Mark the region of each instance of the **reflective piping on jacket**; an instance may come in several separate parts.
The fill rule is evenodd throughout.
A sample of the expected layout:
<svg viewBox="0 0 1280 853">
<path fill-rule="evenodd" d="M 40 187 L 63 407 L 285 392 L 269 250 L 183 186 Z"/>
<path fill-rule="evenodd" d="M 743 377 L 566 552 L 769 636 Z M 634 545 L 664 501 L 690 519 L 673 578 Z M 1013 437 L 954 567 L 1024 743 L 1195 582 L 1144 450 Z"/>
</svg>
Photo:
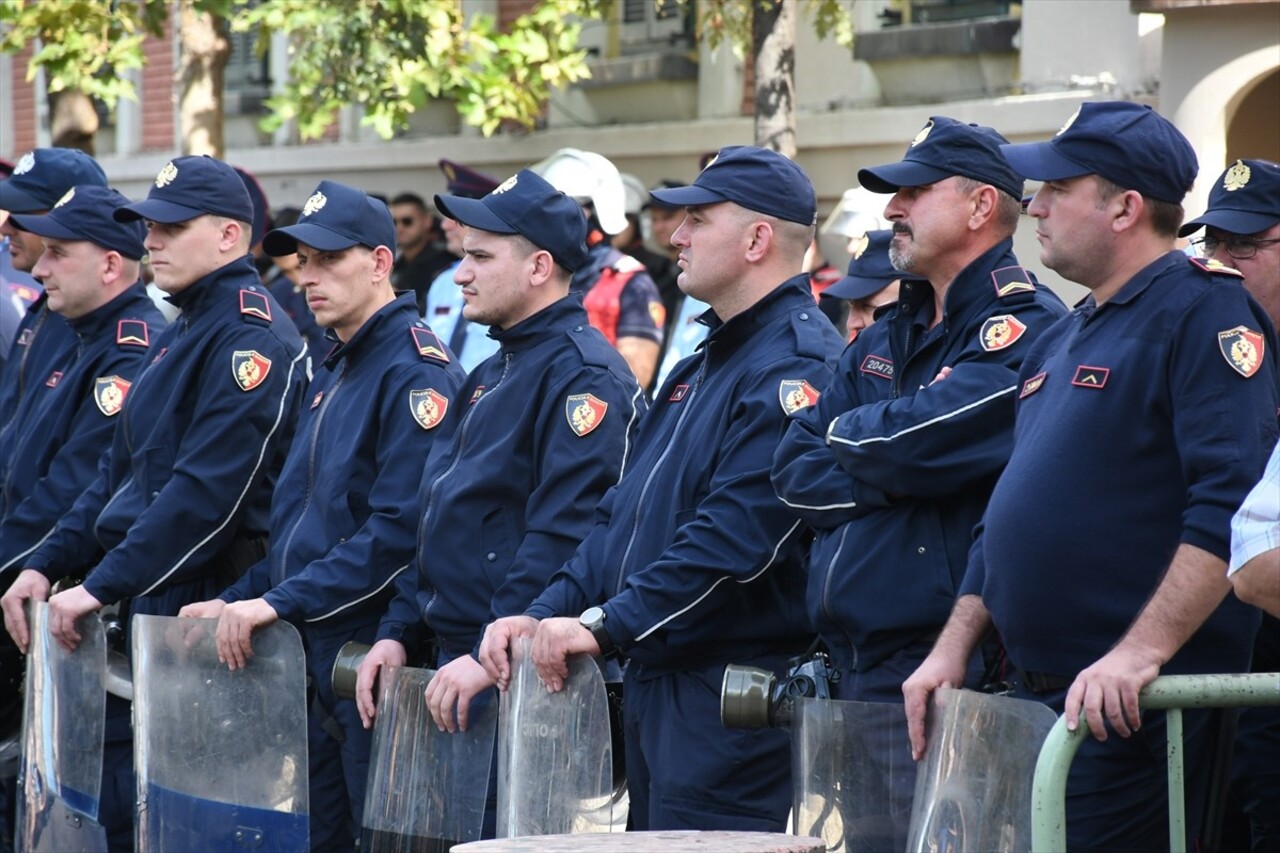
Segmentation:
<svg viewBox="0 0 1280 853">
<path fill-rule="evenodd" d="M 844 439 L 834 435 L 834 429 L 839 417 L 833 419 L 829 425 L 826 436 L 826 441 L 829 446 L 833 441 L 855 447 L 868 444 L 891 441 L 919 430 L 950 419 L 1015 391 L 1018 386 L 1014 385 L 998 391 L 984 398 L 967 404 L 953 411 L 940 415 L 929 420 L 909 427 L 889 436 L 875 436 L 857 440 Z"/>
</svg>

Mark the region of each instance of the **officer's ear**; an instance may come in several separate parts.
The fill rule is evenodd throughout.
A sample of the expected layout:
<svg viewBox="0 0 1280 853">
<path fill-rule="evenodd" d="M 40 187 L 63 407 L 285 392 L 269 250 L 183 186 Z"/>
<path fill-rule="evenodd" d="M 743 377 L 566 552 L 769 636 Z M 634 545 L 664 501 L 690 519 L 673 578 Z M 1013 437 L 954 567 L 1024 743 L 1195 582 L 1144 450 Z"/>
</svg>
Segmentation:
<svg viewBox="0 0 1280 853">
<path fill-rule="evenodd" d="M 372 257 L 374 262 L 373 275 L 373 283 L 379 283 L 389 278 L 394 262 L 394 257 L 390 249 L 385 246 L 379 245 L 372 250 Z"/>
<path fill-rule="evenodd" d="M 557 266 L 549 251 L 539 249 L 529 256 L 528 262 L 531 266 L 531 283 L 535 286 L 540 286 L 557 279 Z"/>
<path fill-rule="evenodd" d="M 1129 230 L 1143 221 L 1146 208 L 1146 201 L 1139 192 L 1132 190 L 1125 190 L 1116 194 L 1105 201 L 1106 209 L 1112 218 L 1112 231 L 1118 233 Z"/>
<path fill-rule="evenodd" d="M 969 200 L 970 207 L 969 226 L 970 230 L 977 230 L 981 228 L 995 216 L 998 208 L 999 192 L 993 185 L 983 184 L 971 192 Z"/>
<path fill-rule="evenodd" d="M 112 284 L 122 276 L 125 268 L 124 260 L 120 253 L 114 250 L 106 250 L 102 256 L 101 265 L 101 279 L 104 284 Z"/>
<path fill-rule="evenodd" d="M 774 241 L 775 237 L 772 225 L 766 220 L 753 220 L 750 225 L 746 235 L 747 239 L 745 253 L 745 260 L 754 263 L 764 259 Z"/>
</svg>

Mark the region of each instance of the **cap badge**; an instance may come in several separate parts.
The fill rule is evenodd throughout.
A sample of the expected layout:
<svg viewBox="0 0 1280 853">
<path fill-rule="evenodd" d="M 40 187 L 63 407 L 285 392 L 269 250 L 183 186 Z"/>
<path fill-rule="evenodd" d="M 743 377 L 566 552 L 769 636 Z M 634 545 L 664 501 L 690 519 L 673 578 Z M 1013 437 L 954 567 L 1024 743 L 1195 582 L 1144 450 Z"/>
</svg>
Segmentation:
<svg viewBox="0 0 1280 853">
<path fill-rule="evenodd" d="M 416 422 L 425 430 L 430 430 L 439 424 L 448 410 L 449 399 L 432 388 L 423 390 L 411 390 L 409 395 L 411 412 Z"/>
<path fill-rule="evenodd" d="M 517 175 L 512 175 L 496 188 L 492 192 L 491 194 L 496 195 L 504 193 L 515 187 L 517 183 L 518 177 Z"/>
<path fill-rule="evenodd" d="M 73 199 L 75 192 L 74 187 L 68 189 L 66 193 L 58 200 L 54 206 L 55 209 L 63 206 Z"/>
<path fill-rule="evenodd" d="M 929 135 L 934 127 L 934 123 L 931 118 L 920 131 L 916 135 L 911 142 L 909 147 L 915 147 L 924 141 Z"/>
<path fill-rule="evenodd" d="M 1055 136 L 1060 136 L 1066 132 L 1072 125 L 1077 118 L 1080 112 L 1079 107 L 1067 120 L 1061 127 Z"/>
<path fill-rule="evenodd" d="M 566 400 L 565 414 L 571 429 L 579 437 L 583 437 L 595 430 L 601 423 L 607 411 L 608 403 L 589 393 L 568 396 Z"/>
<path fill-rule="evenodd" d="M 718 151 L 708 159 L 702 169 L 704 171 L 709 168 L 717 162 L 720 155 L 720 151 Z"/>
<path fill-rule="evenodd" d="M 95 380 L 95 389 L 94 398 L 97 406 L 104 416 L 111 417 L 118 413 L 132 384 L 118 375 L 100 377 Z"/>
<path fill-rule="evenodd" d="M 862 236 L 851 241 L 849 245 L 849 252 L 853 260 L 860 259 L 867 249 L 869 245 L 869 237 L 864 233 Z"/>
<path fill-rule="evenodd" d="M 20 175 L 29 172 L 35 165 L 35 157 L 34 152 L 28 152 L 20 158 L 13 171 L 13 175 Z"/>
<path fill-rule="evenodd" d="M 308 199 L 304 206 L 302 216 L 311 216 L 323 208 L 327 202 L 327 197 L 322 193 L 317 191 Z"/>
<path fill-rule="evenodd" d="M 170 160 L 159 172 L 155 180 L 155 186 L 158 188 L 164 188 L 173 182 L 178 177 L 178 170 L 174 163 Z"/>
<path fill-rule="evenodd" d="M 442 170 L 448 182 L 452 182 L 456 181 L 456 171 L 451 164 L 446 163 L 442 165 Z"/>
<path fill-rule="evenodd" d="M 1246 186 L 1251 178 L 1251 168 L 1238 159 L 1225 173 L 1223 184 L 1224 188 L 1228 191 L 1235 191 Z"/>
<path fill-rule="evenodd" d="M 1265 350 L 1265 338 L 1261 334 L 1242 325 L 1218 333 L 1218 340 L 1220 351 L 1231 367 L 1246 378 L 1252 377 L 1260 368 Z"/>
</svg>

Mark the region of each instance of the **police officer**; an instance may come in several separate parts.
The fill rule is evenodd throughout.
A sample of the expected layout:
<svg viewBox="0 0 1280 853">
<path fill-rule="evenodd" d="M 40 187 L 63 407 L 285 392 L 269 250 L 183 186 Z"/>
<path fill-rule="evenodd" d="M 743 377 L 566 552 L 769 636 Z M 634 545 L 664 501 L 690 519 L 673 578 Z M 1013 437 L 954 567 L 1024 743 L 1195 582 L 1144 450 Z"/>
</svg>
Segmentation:
<svg viewBox="0 0 1280 853">
<path fill-rule="evenodd" d="M 822 292 L 821 297 L 845 300 L 849 303 L 845 324 L 851 343 L 866 328 L 886 313 L 897 300 L 901 273 L 894 268 L 889 258 L 889 247 L 893 232 L 888 229 L 868 232 L 854 246 L 845 276 Z"/>
<path fill-rule="evenodd" d="M 67 320 L 77 339 L 70 359 L 44 382 L 29 388 L 30 414 L 12 434 L 16 445 L 0 492 L 0 573 L 18 568 L 53 529 L 62 515 L 96 479 L 101 451 L 111 443 L 111 435 L 131 386 L 143 365 L 149 342 L 168 325 L 150 300 L 138 276 L 145 232 L 141 223 L 117 223 L 111 215 L 129 201 L 119 193 L 93 184 L 70 189 L 47 215 L 18 215 L 12 218 L 13 228 L 41 237 L 44 249 L 33 270 L 44 283 L 48 308 Z"/>
<path fill-rule="evenodd" d="M 839 696 L 852 701 L 901 702 L 901 684 L 928 652 L 951 607 L 966 564 L 969 538 L 1008 454 L 1017 370 L 1032 341 L 1066 311 L 1060 301 L 1022 269 L 1011 249 L 1021 211 L 1022 179 L 1011 170 L 998 149 L 1004 138 L 991 129 L 936 115 L 928 120 L 898 163 L 859 170 L 859 183 L 875 192 L 894 193 L 884 212 L 893 225 L 887 256 L 903 276 L 897 306 L 884 321 L 864 330 L 842 356 L 839 369 L 817 406 L 794 417 L 779 447 L 772 476 L 782 501 L 816 530 L 808 581 L 808 611 L 842 673 Z M 979 660 L 968 684 L 982 677 Z"/>
<path fill-rule="evenodd" d="M 1246 668 L 1258 614 L 1228 595 L 1226 571 L 1231 515 L 1258 477 L 1276 436 L 1277 382 L 1274 336 L 1264 313 L 1222 269 L 1174 250 L 1185 194 L 1197 175 L 1195 152 L 1173 125 L 1146 106 L 1121 102 L 1085 103 L 1050 142 L 1003 146 L 1010 164 L 1024 177 L 1045 181 L 1030 204 L 1045 265 L 1092 291 L 1074 311 L 1037 340 L 1024 360 L 1017 387 L 1018 411 L 1011 458 L 992 495 L 954 611 L 931 654 L 904 686 L 914 751 L 922 751 L 925 702 L 939 684 L 959 684 L 970 649 L 993 623 L 1017 672 L 1016 692 L 1064 712 L 1071 730 L 1084 718 L 1091 730 L 1073 764 L 1067 795 L 1067 842 L 1074 848 L 1166 849 L 1164 714 L 1142 714 L 1137 693 L 1160 673 L 1242 672 Z M 1204 713 L 1184 714 L 1188 828 L 1194 836 L 1203 800 L 1210 735 Z"/>
<path fill-rule="evenodd" d="M 242 181 L 230 166 L 209 157 L 177 157 L 161 169 L 146 199 L 114 211 L 118 222 L 145 218 L 149 229 L 145 242 L 157 283 L 182 310 L 182 317 L 152 340 L 145 367 L 131 386 L 97 477 L 38 548 L 22 562 L 26 567 L 0 601 L 10 636 L 25 650 L 30 637 L 23 608 L 27 601 L 47 598 L 52 581 L 83 573 L 86 581 L 49 599 L 51 633 L 68 648 L 78 643 L 77 618 L 106 604 L 127 600 L 127 612 L 173 616 L 186 603 L 211 597 L 265 554 L 267 504 L 290 440 L 305 376 L 305 349 L 295 329 L 260 285 L 249 254 L 251 203 Z M 104 771 L 114 774 L 101 817 L 114 846 L 131 847 L 132 788 L 128 705 L 109 696 Z"/>
<path fill-rule="evenodd" d="M 556 691 L 565 683 L 567 655 L 577 652 L 629 658 L 624 681 L 626 762 L 632 829 L 725 829 L 784 830 L 791 797 L 789 739 L 781 730 L 726 730 L 719 720 L 719 692 L 726 663 L 743 662 L 777 671 L 812 639 L 802 600 L 806 532 L 775 497 L 767 469 L 786 416 L 815 402 L 842 345 L 841 337 L 815 306 L 801 263 L 815 231 L 815 193 L 802 169 L 774 151 L 735 145 L 724 149 L 689 187 L 654 192 L 659 201 L 687 206 L 687 217 L 672 238 L 679 251 L 681 290 L 710 304 L 708 341 L 697 354 L 681 362 L 659 391 L 643 423 L 627 473 L 599 508 L 600 522 L 524 615 L 489 625 L 480 658 L 501 686 L 510 679 L 509 644 L 517 635 L 534 635 L 534 660 L 542 678 Z"/>
<path fill-rule="evenodd" d="M 427 688 L 427 704 L 437 724 L 450 732 L 466 728 L 472 700 L 494 683 L 474 657 L 486 622 L 523 612 L 591 528 L 600 500 L 621 475 L 632 435 L 643 408 L 641 392 L 619 354 L 589 324 L 579 298 L 569 294 L 570 275 L 586 261 L 586 223 L 579 206 L 532 171 L 522 170 L 482 199 L 437 195 L 434 202 L 444 215 L 466 226 L 462 244 L 466 255 L 453 278 L 464 294 L 467 320 L 491 326 L 501 350 L 472 370 L 458 398 L 463 402 L 448 411 L 426 465 L 419 497 L 417 571 L 401 577 L 399 594 L 378 629 L 379 640 L 359 668 L 357 687 L 359 707 L 368 725 L 375 715 L 373 685 L 381 666 L 403 664 L 417 650 L 423 621 L 438 640 L 437 673 Z"/>
<path fill-rule="evenodd" d="M 352 704 L 336 702 L 329 677 L 339 648 L 348 640 L 371 644 L 397 575 L 407 569 L 414 543 L 413 507 L 420 478 L 415 462 L 424 459 L 465 374 L 417 313 L 413 293 L 396 297 L 389 281 L 395 234 L 387 206 L 343 184 L 323 180 L 309 199 L 297 224 L 267 233 L 263 249 L 271 256 L 298 254 L 300 280 L 318 323 L 338 338 L 303 397 L 308 402 L 272 500 L 270 553 L 216 599 L 187 606 L 178 615 L 219 619 L 216 640 L 219 658 L 234 670 L 244 666 L 252 655 L 252 633 L 281 619 L 298 623 L 306 642 L 308 674 L 317 692 L 309 713 L 311 845 L 318 851 L 353 847 L 360 827 L 371 740 Z M 341 733 L 329 734 L 333 719 Z"/>
<path fill-rule="evenodd" d="M 66 363 L 76 346 L 76 336 L 65 320 L 48 309 L 46 298 L 42 295 L 35 299 L 18 325 L 0 381 L 0 472 L 5 472 L 16 444 L 15 433 L 30 407 L 26 391 L 47 383 Z M 62 148 L 40 148 L 23 155 L 9 178 L 0 182 L 0 209 L 13 214 L 37 215 L 47 212 L 74 186 L 107 186 L 106 176 L 95 160 L 79 150 Z M 7 238 L 9 258 L 16 271 L 30 273 L 43 252 L 43 244 L 38 234 L 17 229 L 12 221 L 0 221 L 0 236 Z"/>
</svg>

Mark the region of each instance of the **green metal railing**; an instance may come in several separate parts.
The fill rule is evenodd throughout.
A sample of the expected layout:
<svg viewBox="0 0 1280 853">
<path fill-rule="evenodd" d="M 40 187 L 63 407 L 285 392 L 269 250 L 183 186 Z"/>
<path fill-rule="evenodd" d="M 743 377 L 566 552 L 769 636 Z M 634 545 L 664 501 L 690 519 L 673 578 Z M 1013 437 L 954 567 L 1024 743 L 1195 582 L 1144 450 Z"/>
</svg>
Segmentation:
<svg viewBox="0 0 1280 853">
<path fill-rule="evenodd" d="M 1280 673 L 1253 673 L 1249 674 L 1181 675 L 1158 677 L 1140 693 L 1140 705 L 1143 710 L 1166 709 L 1167 715 L 1169 816 L 1170 850 L 1179 853 L 1186 851 L 1182 710 L 1188 708 L 1219 708 L 1249 706 L 1280 705 Z M 1076 732 L 1067 731 L 1065 716 L 1059 718 L 1042 747 L 1034 775 L 1032 809 L 1032 847 L 1033 851 L 1064 851 L 1066 847 L 1065 794 L 1070 766 L 1084 738 L 1091 736 L 1083 715 Z"/>
</svg>

